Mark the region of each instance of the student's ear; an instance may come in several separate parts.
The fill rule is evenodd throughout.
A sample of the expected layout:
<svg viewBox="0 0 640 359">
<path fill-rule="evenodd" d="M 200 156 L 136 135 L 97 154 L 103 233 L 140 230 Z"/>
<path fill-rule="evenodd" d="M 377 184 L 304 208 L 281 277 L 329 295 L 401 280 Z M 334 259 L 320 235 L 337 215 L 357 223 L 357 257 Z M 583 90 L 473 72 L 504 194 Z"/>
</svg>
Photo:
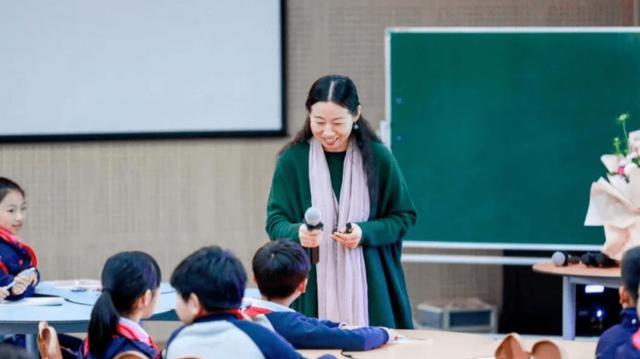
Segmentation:
<svg viewBox="0 0 640 359">
<path fill-rule="evenodd" d="M 308 278 L 305 279 L 305 280 L 300 283 L 296 289 L 296 291 L 297 291 L 301 294 L 305 293 L 306 291 L 307 286 L 308 282 Z"/>
<path fill-rule="evenodd" d="M 357 109 L 357 113 L 354 117 L 354 123 L 358 121 L 360 119 L 362 111 L 362 106 L 360 105 L 358 105 Z"/>
<path fill-rule="evenodd" d="M 254 273 L 251 278 L 252 282 L 257 285 L 257 281 Z"/>
<path fill-rule="evenodd" d="M 619 301 L 623 308 L 629 307 L 633 305 L 631 296 L 624 286 L 620 286 L 618 292 L 619 290 Z"/>
<path fill-rule="evenodd" d="M 195 293 L 191 293 L 187 302 L 187 308 L 190 314 L 192 314 L 194 318 L 195 317 L 201 314 L 201 313 L 204 309 L 201 302 L 198 297 Z"/>
<path fill-rule="evenodd" d="M 152 290 L 148 289 L 147 289 L 144 294 L 142 298 L 143 302 L 142 303 L 145 307 L 151 304 L 153 300 L 153 294 Z"/>
<path fill-rule="evenodd" d="M 134 304 L 134 309 L 143 308 L 147 306 L 152 302 L 153 298 L 153 294 L 151 290 L 147 289 L 142 296 L 139 297 Z"/>
</svg>

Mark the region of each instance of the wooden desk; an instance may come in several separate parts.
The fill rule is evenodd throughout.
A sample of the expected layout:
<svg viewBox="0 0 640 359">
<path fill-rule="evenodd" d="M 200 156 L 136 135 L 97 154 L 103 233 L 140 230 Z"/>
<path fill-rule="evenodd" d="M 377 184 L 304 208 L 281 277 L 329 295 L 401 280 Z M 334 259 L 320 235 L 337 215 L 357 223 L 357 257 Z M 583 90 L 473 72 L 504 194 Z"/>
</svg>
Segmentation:
<svg viewBox="0 0 640 359">
<path fill-rule="evenodd" d="M 620 267 L 605 268 L 587 267 L 582 264 L 578 264 L 559 267 L 550 262 L 534 264 L 533 270 L 537 272 L 553 275 L 562 276 L 563 282 L 562 313 L 563 311 L 562 326 L 562 334 L 564 339 L 575 339 L 576 294 L 576 284 L 588 284 L 601 285 L 611 288 L 618 288 L 621 284 Z"/>
<path fill-rule="evenodd" d="M 353 358 L 375 359 L 380 358 L 433 358 L 462 359 L 492 359 L 494 352 L 504 335 L 499 336 L 491 335 L 471 334 L 429 330 L 398 330 L 399 333 L 407 338 L 398 342 L 385 345 L 375 350 L 363 352 L 345 352 Z M 596 341 L 578 341 L 556 340 L 564 349 L 570 359 L 594 358 L 595 354 Z M 315 358 L 327 353 L 332 354 L 338 358 L 344 358 L 338 350 L 298 350 L 304 357 Z M 537 340 L 533 339 L 524 339 L 524 349 L 528 351 Z"/>
</svg>

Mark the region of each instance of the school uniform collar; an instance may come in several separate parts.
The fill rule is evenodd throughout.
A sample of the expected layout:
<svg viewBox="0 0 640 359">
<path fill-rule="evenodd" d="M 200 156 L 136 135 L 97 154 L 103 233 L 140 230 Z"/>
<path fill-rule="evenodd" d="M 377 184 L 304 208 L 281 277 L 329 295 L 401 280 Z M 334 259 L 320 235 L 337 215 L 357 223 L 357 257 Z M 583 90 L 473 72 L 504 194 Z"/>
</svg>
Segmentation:
<svg viewBox="0 0 640 359">
<path fill-rule="evenodd" d="M 30 261 L 30 266 L 37 267 L 37 257 L 35 251 L 28 245 L 19 241 L 17 236 L 8 231 L 7 229 L 0 227 L 0 240 L 14 247 L 26 252 L 29 257 Z M 8 272 L 7 268 L 2 262 L 0 257 L 0 270 Z"/>
<path fill-rule="evenodd" d="M 245 298 L 246 300 L 247 308 L 252 307 L 257 307 L 261 308 L 266 309 L 272 312 L 296 312 L 292 308 L 273 302 L 261 299 L 255 298 Z"/>
<path fill-rule="evenodd" d="M 620 314 L 621 319 L 621 323 L 623 326 L 636 327 L 636 329 L 639 325 L 639 320 L 638 315 L 636 311 L 636 307 L 629 307 L 623 309 Z"/>
<path fill-rule="evenodd" d="M 119 317 L 117 328 L 118 335 L 133 342 L 139 342 L 144 344 L 153 350 L 154 354 L 154 358 L 160 358 L 160 352 L 158 347 L 151 336 L 144 330 L 140 324 L 127 318 Z M 89 356 L 89 338 L 87 337 L 84 342 L 82 349 L 85 356 Z"/>
<path fill-rule="evenodd" d="M 119 322 L 118 329 L 121 334 L 132 339 L 138 340 L 147 344 L 151 344 L 150 336 L 139 323 L 124 317 L 120 317 Z M 125 334 L 130 334 L 130 338 L 128 335 Z"/>
<path fill-rule="evenodd" d="M 20 242 L 16 236 L 4 228 L 0 226 L 0 238 L 6 242 L 15 246 L 19 247 L 21 243 Z"/>
<path fill-rule="evenodd" d="M 193 323 L 199 323 L 215 321 L 222 320 L 244 320 L 245 317 L 240 310 L 241 309 L 235 308 L 230 309 L 214 313 L 212 313 L 200 316 L 194 319 Z"/>
</svg>

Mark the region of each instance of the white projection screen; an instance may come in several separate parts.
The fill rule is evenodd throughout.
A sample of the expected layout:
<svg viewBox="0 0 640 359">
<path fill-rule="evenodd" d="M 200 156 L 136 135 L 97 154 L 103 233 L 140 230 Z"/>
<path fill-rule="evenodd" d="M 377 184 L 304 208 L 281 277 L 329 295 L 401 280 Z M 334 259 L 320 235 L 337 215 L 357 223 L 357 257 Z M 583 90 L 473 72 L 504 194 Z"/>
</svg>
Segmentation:
<svg viewBox="0 0 640 359">
<path fill-rule="evenodd" d="M 111 0 L 107 1 L 87 0 L 0 0 L 0 140 L 7 141 L 60 139 L 152 137 L 187 137 L 276 135 L 285 133 L 283 55 L 283 6 L 281 0 Z"/>
</svg>

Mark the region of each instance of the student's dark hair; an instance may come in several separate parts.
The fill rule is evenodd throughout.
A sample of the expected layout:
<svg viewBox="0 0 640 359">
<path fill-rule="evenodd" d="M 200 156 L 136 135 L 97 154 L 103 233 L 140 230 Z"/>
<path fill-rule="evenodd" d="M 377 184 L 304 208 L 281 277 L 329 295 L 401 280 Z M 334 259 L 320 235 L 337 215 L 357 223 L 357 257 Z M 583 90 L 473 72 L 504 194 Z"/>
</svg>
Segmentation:
<svg viewBox="0 0 640 359">
<path fill-rule="evenodd" d="M 0 343 L 0 358 L 5 359 L 29 359 L 31 358 L 25 349 L 21 347 L 14 345 L 4 343 Z"/>
<path fill-rule="evenodd" d="M 192 293 L 196 295 L 206 311 L 213 312 L 240 307 L 244 293 L 247 276 L 242 264 L 229 250 L 225 250 L 217 246 L 207 246 L 196 251 L 182 260 L 171 275 L 170 283 L 186 302 Z"/>
<path fill-rule="evenodd" d="M 9 179 L 4 177 L 0 177 L 0 201 L 2 201 L 7 194 L 11 191 L 16 191 L 20 193 L 24 198 L 25 194 L 25 193 L 23 189 L 15 182 Z"/>
<path fill-rule="evenodd" d="M 282 239 L 269 242 L 258 249 L 253 258 L 252 263 L 252 269 L 259 289 L 262 295 L 269 299 L 278 298 L 284 298 L 292 294 L 295 290 L 297 286 L 307 278 L 310 270 L 310 262 L 305 250 L 297 243 L 290 240 Z"/>
<path fill-rule="evenodd" d="M 105 353 L 114 335 L 116 335 L 119 316 L 124 315 L 131 311 L 134 302 L 144 295 L 147 290 L 153 290 L 159 287 L 161 279 L 161 273 L 160 268 L 155 259 L 148 254 L 140 251 L 119 252 L 108 258 L 104 265 L 101 277 L 102 293 L 94 305 L 91 315 L 88 331 L 89 352 L 98 358 Z"/>
<path fill-rule="evenodd" d="M 297 144 L 305 142 L 313 136 L 311 129 L 309 114 L 313 105 L 318 102 L 331 102 L 347 109 L 353 116 L 357 115 L 360 102 L 355 84 L 349 77 L 340 75 L 328 75 L 320 78 L 314 82 L 309 91 L 305 104 L 308 114 L 302 129 L 296 135 L 293 140 L 288 143 L 281 149 L 280 154 L 289 148 Z M 361 113 L 360 119 L 357 121 L 358 129 L 353 129 L 350 135 L 351 139 L 355 141 L 363 157 L 363 164 L 366 175 L 371 199 L 375 202 L 375 197 L 378 181 L 375 175 L 375 167 L 373 159 L 373 153 L 372 142 L 381 142 L 380 138 L 376 135 L 368 122 Z"/>
<path fill-rule="evenodd" d="M 638 300 L 638 293 L 640 278 L 640 245 L 627 250 L 624 255 L 621 262 L 621 275 L 624 287 L 625 287 L 636 304 Z"/>
</svg>

